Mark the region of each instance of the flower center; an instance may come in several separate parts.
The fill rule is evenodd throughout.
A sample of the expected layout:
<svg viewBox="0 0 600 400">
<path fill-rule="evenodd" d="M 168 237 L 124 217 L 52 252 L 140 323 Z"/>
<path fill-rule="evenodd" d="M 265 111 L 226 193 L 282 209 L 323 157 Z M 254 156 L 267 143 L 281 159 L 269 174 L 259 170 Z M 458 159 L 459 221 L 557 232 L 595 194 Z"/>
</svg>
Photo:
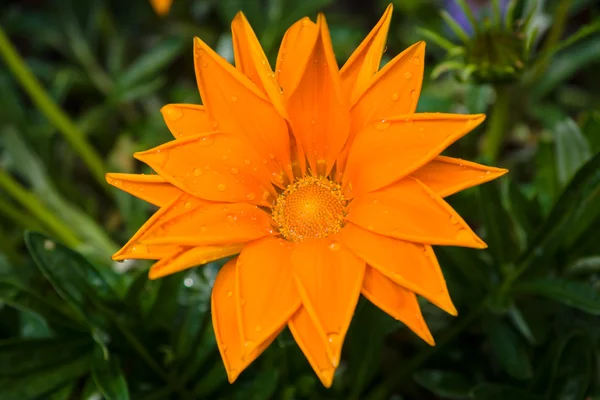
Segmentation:
<svg viewBox="0 0 600 400">
<path fill-rule="evenodd" d="M 273 219 L 277 225 L 282 236 L 289 241 L 296 242 L 308 239 L 322 238 L 340 231 L 343 221 L 346 202 L 342 193 L 340 185 L 323 177 L 305 177 L 288 186 L 284 192 L 280 194 L 273 209 Z"/>
</svg>

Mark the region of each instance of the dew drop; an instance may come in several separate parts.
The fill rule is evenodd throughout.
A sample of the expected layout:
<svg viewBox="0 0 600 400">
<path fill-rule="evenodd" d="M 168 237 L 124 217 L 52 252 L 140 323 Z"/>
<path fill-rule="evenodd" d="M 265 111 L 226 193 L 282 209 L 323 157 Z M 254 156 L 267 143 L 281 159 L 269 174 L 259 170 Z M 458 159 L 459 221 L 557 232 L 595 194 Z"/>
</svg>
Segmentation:
<svg viewBox="0 0 600 400">
<path fill-rule="evenodd" d="M 213 121 L 211 122 L 211 126 L 213 129 L 217 129 L 218 125 L 218 122 L 217 121 Z"/>
<path fill-rule="evenodd" d="M 413 57 L 412 61 L 413 65 L 417 66 L 420 65 L 420 59 L 417 57 Z"/>
<path fill-rule="evenodd" d="M 244 159 L 243 162 L 246 166 L 249 166 L 251 163 L 252 162 L 248 159 Z"/>
<path fill-rule="evenodd" d="M 338 243 L 336 242 L 334 242 L 329 245 L 329 249 L 332 251 L 339 251 L 341 249 L 341 245 Z"/>
<path fill-rule="evenodd" d="M 203 173 L 201 169 L 199 168 L 195 168 L 193 172 L 193 175 L 196 176 L 201 176 Z"/>
<path fill-rule="evenodd" d="M 231 100 L 232 102 L 236 102 L 238 100 L 237 96 L 233 95 L 235 96 L 231 96 Z"/>
<path fill-rule="evenodd" d="M 330 344 L 331 342 L 332 344 L 337 342 L 339 338 L 339 333 L 333 332 L 327 334 L 327 338 Z"/>
<path fill-rule="evenodd" d="M 190 201 L 186 201 L 184 205 L 185 208 L 187 209 L 191 208 L 192 203 Z"/>
<path fill-rule="evenodd" d="M 416 90 L 411 90 L 410 94 L 411 98 L 415 98 L 416 96 Z"/>
<path fill-rule="evenodd" d="M 208 228 L 205 226 L 201 226 L 200 229 L 201 232 L 204 233 L 208 231 Z"/>
<path fill-rule="evenodd" d="M 376 123 L 375 126 L 376 129 L 382 131 L 386 130 L 387 129 L 391 126 L 391 123 L 389 121 L 385 120 L 381 120 L 381 121 Z"/>
<path fill-rule="evenodd" d="M 376 199 L 375 198 L 372 202 L 372 204 L 375 204 L 373 205 L 378 204 L 379 201 Z"/>
<path fill-rule="evenodd" d="M 228 155 L 224 155 L 223 154 L 222 159 L 226 161 L 229 160 L 229 156 Z"/>
<path fill-rule="evenodd" d="M 246 199 L 252 201 L 250 200 L 254 200 L 256 196 L 255 193 L 252 192 L 245 195 Z"/>
<path fill-rule="evenodd" d="M 459 223 L 459 220 L 454 216 L 452 216 L 450 220 L 451 223 L 455 225 Z"/>
<path fill-rule="evenodd" d="M 407 79 L 407 80 L 412 78 L 412 73 L 407 71 L 407 72 L 404 73 L 404 78 Z"/>
<path fill-rule="evenodd" d="M 232 297 L 233 296 L 233 292 L 232 291 L 228 291 L 227 294 L 228 297 Z"/>
<path fill-rule="evenodd" d="M 46 239 L 43 244 L 44 248 L 46 251 L 50 251 L 54 250 L 56 246 L 54 242 L 50 240 Z"/>
<path fill-rule="evenodd" d="M 217 185 L 217 189 L 222 192 L 226 190 L 226 185 L 223 183 L 221 183 Z"/>
<path fill-rule="evenodd" d="M 179 119 L 183 116 L 183 113 L 179 108 L 175 107 L 168 107 L 165 111 L 165 115 L 167 119 L 171 121 L 175 121 Z"/>
<path fill-rule="evenodd" d="M 233 173 L 234 175 L 239 173 L 239 169 L 236 167 L 232 167 L 230 171 L 231 171 L 232 175 Z"/>
<path fill-rule="evenodd" d="M 399 99 L 400 95 L 398 92 L 394 92 L 392 95 L 392 99 L 393 101 L 397 101 Z"/>
<path fill-rule="evenodd" d="M 208 135 L 210 136 L 204 136 L 197 142 L 202 146 L 208 146 L 213 144 L 215 140 L 213 135 Z"/>
</svg>

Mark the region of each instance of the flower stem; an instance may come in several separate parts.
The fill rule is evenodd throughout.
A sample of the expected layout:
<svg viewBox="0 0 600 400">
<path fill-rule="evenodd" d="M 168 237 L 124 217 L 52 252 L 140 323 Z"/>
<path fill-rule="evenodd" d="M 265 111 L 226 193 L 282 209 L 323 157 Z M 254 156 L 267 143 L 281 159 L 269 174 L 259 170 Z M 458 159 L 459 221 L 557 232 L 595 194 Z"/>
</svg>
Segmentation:
<svg viewBox="0 0 600 400">
<path fill-rule="evenodd" d="M 0 168 L 0 187 L 4 190 L 27 209 L 47 227 L 66 245 L 70 247 L 77 247 L 82 241 L 72 232 L 70 228 L 59 219 L 51 212 L 38 200 L 36 196 L 26 190 L 5 171 Z"/>
<path fill-rule="evenodd" d="M 0 26 L 0 53 L 7 65 L 23 88 L 28 94 L 32 100 L 40 110 L 65 138 L 78 154 L 87 166 L 95 179 L 100 183 L 102 187 L 107 187 L 104 179 L 105 169 L 102 159 L 85 139 L 83 134 L 65 113 L 48 94 L 41 84 L 28 68 L 24 60 L 18 53 L 14 46 Z"/>
<path fill-rule="evenodd" d="M 482 149 L 482 154 L 487 162 L 494 164 L 497 160 L 503 144 L 504 138 L 509 126 L 510 120 L 511 102 L 512 98 L 511 93 L 511 87 L 504 85 L 498 85 L 496 88 L 496 101 L 493 107 L 491 115 L 484 138 Z"/>
</svg>

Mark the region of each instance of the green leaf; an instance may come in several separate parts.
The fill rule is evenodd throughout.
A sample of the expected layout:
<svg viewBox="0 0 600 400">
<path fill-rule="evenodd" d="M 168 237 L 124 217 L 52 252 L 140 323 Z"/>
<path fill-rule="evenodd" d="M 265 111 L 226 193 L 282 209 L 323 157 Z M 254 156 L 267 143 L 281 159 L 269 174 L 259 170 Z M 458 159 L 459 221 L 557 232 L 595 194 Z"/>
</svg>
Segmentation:
<svg viewBox="0 0 600 400">
<path fill-rule="evenodd" d="M 73 398 L 73 393 L 75 389 L 76 383 L 77 382 L 73 382 L 63 386 L 51 394 L 48 398 L 48 400 L 69 400 Z"/>
<path fill-rule="evenodd" d="M 0 376 L 14 376 L 26 374 L 41 369 L 50 367 L 71 360 L 84 353 L 89 353 L 93 347 L 93 342 L 90 337 L 65 337 L 53 339 L 13 339 L 0 342 Z"/>
<path fill-rule="evenodd" d="M 516 232 L 512 224 L 512 220 L 509 214 L 502 204 L 502 196 L 500 192 L 498 183 L 491 182 L 479 187 L 481 209 L 484 217 L 486 234 L 485 238 L 496 264 L 501 269 L 514 260 L 517 248 Z"/>
<path fill-rule="evenodd" d="M 471 398 L 474 400 L 505 400 L 509 399 L 518 400 L 541 400 L 541 398 L 533 394 L 527 392 L 520 389 L 502 385 L 492 384 L 483 384 L 476 387 L 471 393 Z"/>
<path fill-rule="evenodd" d="M 135 86 L 139 86 L 140 83 L 147 81 L 152 77 L 158 76 L 160 71 L 165 68 L 180 55 L 184 47 L 184 42 L 180 39 L 169 39 L 161 42 L 145 53 L 140 57 L 118 77 L 117 84 L 120 91 L 125 92 Z"/>
<path fill-rule="evenodd" d="M 591 152 L 589 144 L 577 125 L 572 119 L 568 119 L 557 124 L 554 129 L 557 170 L 558 179 L 561 186 L 565 186 L 580 167 L 586 163 L 591 157 Z"/>
<path fill-rule="evenodd" d="M 566 269 L 566 274 L 573 275 L 587 274 L 596 273 L 600 272 L 600 255 L 595 255 L 593 256 L 579 258 Z"/>
<path fill-rule="evenodd" d="M 590 285 L 578 282 L 561 279 L 547 278 L 543 278 L 520 283 L 514 285 L 512 290 L 516 293 L 534 294 L 543 296 L 571 307 L 576 308 L 592 315 L 600 315 L 600 293 Z"/>
<path fill-rule="evenodd" d="M 112 355 L 107 361 L 102 357 L 101 353 L 96 352 L 92 366 L 92 376 L 97 387 L 106 400 L 127 400 L 130 398 L 125 378 L 118 364 L 117 359 Z"/>
<path fill-rule="evenodd" d="M 44 369 L 39 370 L 26 374 L 22 374 L 17 376 L 3 377 L 0 378 L 0 397 L 3 400 L 34 400 L 51 391 L 88 373 L 91 361 L 91 353 L 81 355 L 70 361 Z"/>
<path fill-rule="evenodd" d="M 594 221 L 585 214 L 589 212 L 595 215 L 600 212 L 597 206 L 600 193 L 600 152 L 584 165 L 575 175 L 556 202 L 545 222 L 539 229 L 529 248 L 520 258 L 517 265 L 524 265 L 528 267 L 532 265 L 543 265 L 544 260 L 553 257 L 557 250 L 564 244 L 565 240 L 570 241 L 578 240 L 579 235 L 573 235 L 574 231 L 583 232 L 585 227 Z"/>
<path fill-rule="evenodd" d="M 44 275 L 62 298 L 74 308 L 84 319 L 97 325 L 98 310 L 117 300 L 117 297 L 103 277 L 96 269 L 79 254 L 42 234 L 33 232 L 26 232 L 25 237 L 26 244 L 32 257 Z"/>
<path fill-rule="evenodd" d="M 495 319 L 491 319 L 485 322 L 485 329 L 492 346 L 493 351 L 496 357 L 506 372 L 513 377 L 520 380 L 526 380 L 532 378 L 532 371 L 530 358 L 525 345 L 521 339 L 515 334 L 511 327 L 502 321 Z"/>
<path fill-rule="evenodd" d="M 421 386 L 438 396 L 448 399 L 465 399 L 469 397 L 469 393 L 473 385 L 461 374 L 454 372 L 435 370 L 423 370 L 418 372 L 414 376 L 414 380 Z"/>
<path fill-rule="evenodd" d="M 349 330 L 349 336 L 347 340 L 348 354 L 348 369 L 347 373 L 349 378 L 352 383 L 351 398 L 359 398 L 364 389 L 378 372 L 380 365 L 383 348 L 384 339 L 393 329 L 398 327 L 398 323 L 393 319 L 366 300 L 362 299 L 358 305 Z"/>
</svg>

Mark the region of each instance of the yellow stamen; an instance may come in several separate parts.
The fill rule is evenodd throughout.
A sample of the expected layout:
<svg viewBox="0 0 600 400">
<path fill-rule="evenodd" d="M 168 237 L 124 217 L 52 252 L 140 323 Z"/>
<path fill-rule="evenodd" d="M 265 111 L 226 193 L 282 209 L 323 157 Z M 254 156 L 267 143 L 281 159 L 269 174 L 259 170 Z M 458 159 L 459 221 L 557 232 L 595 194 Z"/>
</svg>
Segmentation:
<svg viewBox="0 0 600 400">
<path fill-rule="evenodd" d="M 310 176 L 301 179 L 288 186 L 284 192 L 280 194 L 273 209 L 273 219 L 277 225 L 282 236 L 289 241 L 296 242 L 308 239 L 322 238 L 340 231 L 343 223 L 346 201 L 341 191 L 340 185 L 323 177 L 314 177 Z"/>
</svg>

